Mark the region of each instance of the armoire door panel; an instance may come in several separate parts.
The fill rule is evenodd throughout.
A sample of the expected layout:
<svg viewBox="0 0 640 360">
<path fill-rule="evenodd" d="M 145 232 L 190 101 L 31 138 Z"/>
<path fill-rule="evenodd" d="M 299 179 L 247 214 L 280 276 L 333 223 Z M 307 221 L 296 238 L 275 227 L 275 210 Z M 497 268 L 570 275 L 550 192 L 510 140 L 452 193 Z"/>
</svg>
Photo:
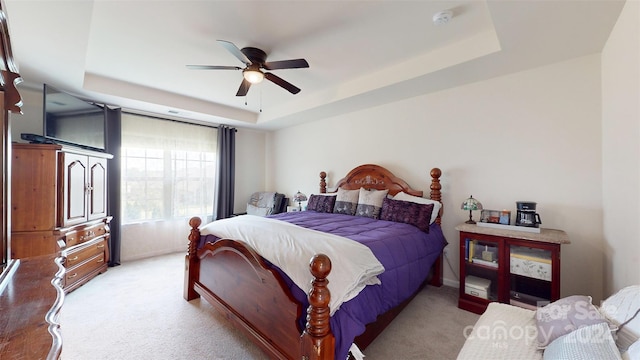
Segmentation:
<svg viewBox="0 0 640 360">
<path fill-rule="evenodd" d="M 89 210 L 88 219 L 90 220 L 100 218 L 107 215 L 107 168 L 106 170 L 107 163 L 106 159 L 89 157 L 89 162 L 89 178 L 90 182 L 89 189 Z"/>
<path fill-rule="evenodd" d="M 69 153 L 64 153 L 64 171 L 65 175 L 64 200 L 65 203 L 64 210 L 63 226 L 68 226 L 81 223 L 87 220 L 87 201 L 86 194 L 88 182 L 87 175 L 87 167 L 88 157 L 86 156 Z"/>
</svg>

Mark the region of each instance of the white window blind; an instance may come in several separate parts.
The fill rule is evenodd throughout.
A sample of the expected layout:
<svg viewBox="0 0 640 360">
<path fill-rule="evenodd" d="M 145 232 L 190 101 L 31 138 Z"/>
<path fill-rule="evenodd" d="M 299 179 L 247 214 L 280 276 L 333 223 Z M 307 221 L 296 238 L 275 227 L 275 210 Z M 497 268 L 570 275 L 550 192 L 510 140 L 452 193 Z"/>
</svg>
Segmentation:
<svg viewBox="0 0 640 360">
<path fill-rule="evenodd" d="M 215 180 L 217 137 L 217 128 L 195 125 L 125 113 L 122 113 L 122 188 L 123 224 L 148 221 L 187 218 L 193 216 L 207 217 L 212 214 Z"/>
</svg>

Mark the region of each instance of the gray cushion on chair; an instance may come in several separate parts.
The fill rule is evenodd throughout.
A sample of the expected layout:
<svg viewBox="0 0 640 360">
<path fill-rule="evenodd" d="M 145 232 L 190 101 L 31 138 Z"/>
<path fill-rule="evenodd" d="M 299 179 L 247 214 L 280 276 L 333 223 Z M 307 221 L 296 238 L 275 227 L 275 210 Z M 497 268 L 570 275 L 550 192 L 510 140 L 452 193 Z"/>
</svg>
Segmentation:
<svg viewBox="0 0 640 360">
<path fill-rule="evenodd" d="M 247 204 L 247 214 L 252 215 L 265 216 L 270 215 L 273 211 L 275 203 L 275 192 L 254 192 L 251 196 Z"/>
</svg>

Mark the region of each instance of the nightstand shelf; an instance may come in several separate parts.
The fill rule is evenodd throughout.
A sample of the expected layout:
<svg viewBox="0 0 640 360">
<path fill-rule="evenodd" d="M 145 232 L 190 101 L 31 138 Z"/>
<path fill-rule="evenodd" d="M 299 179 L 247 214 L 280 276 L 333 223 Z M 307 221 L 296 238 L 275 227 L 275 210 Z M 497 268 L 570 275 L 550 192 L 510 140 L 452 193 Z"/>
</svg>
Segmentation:
<svg viewBox="0 0 640 360">
<path fill-rule="evenodd" d="M 490 302 L 496 301 L 531 308 L 559 299 L 560 295 L 560 245 L 571 243 L 563 230 L 541 229 L 540 233 L 535 233 L 503 229 L 489 228 L 465 223 L 455 227 L 460 233 L 460 292 L 458 304 L 459 308 L 481 314 Z"/>
</svg>

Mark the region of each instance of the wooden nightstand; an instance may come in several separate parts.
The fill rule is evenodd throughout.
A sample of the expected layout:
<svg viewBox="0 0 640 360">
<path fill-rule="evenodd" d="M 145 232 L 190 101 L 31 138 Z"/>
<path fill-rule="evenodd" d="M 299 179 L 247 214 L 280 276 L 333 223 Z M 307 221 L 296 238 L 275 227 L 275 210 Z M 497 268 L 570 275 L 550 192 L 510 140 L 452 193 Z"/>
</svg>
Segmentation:
<svg viewBox="0 0 640 360">
<path fill-rule="evenodd" d="M 489 228 L 467 223 L 455 227 L 460 233 L 460 292 L 458 304 L 459 308 L 481 314 L 490 302 L 496 301 L 534 309 L 538 306 L 560 299 L 560 245 L 571 243 L 563 230 L 541 229 L 540 233 L 535 233 L 506 229 Z"/>
</svg>

